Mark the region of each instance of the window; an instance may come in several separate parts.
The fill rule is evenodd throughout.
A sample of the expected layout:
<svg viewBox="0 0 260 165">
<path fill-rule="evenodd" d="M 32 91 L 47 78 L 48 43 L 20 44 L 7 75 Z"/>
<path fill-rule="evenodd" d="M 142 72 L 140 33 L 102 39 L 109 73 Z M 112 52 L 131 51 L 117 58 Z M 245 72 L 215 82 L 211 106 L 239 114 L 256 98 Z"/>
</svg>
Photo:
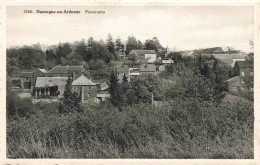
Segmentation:
<svg viewBox="0 0 260 165">
<path fill-rule="evenodd" d="M 245 76 L 243 71 L 242 73 L 241 71 L 241 76 Z"/>
<path fill-rule="evenodd" d="M 244 83 L 244 81 L 242 77 L 241 79 L 241 83 Z"/>
<path fill-rule="evenodd" d="M 92 86 L 89 86 L 89 90 L 91 87 Z"/>
<path fill-rule="evenodd" d="M 253 72 L 250 72 L 250 76 L 253 76 Z"/>
<path fill-rule="evenodd" d="M 237 86 L 237 92 L 240 92 L 240 86 Z"/>
<path fill-rule="evenodd" d="M 89 94 L 88 92 L 87 97 L 90 97 L 90 93 Z"/>
</svg>

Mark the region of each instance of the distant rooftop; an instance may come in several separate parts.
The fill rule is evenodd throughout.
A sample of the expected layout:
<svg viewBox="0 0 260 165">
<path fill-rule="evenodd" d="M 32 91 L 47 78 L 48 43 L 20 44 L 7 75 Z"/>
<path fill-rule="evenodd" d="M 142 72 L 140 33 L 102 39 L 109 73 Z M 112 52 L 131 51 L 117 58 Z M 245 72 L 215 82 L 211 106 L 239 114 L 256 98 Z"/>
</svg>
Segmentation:
<svg viewBox="0 0 260 165">
<path fill-rule="evenodd" d="M 56 74 L 60 74 L 62 73 L 67 74 L 65 73 L 69 74 L 73 74 L 73 72 L 77 74 L 78 73 L 82 71 L 86 72 L 88 74 L 90 73 L 84 69 L 83 66 L 72 66 L 66 65 L 68 66 L 57 66 L 50 70 L 48 73 Z"/>
</svg>

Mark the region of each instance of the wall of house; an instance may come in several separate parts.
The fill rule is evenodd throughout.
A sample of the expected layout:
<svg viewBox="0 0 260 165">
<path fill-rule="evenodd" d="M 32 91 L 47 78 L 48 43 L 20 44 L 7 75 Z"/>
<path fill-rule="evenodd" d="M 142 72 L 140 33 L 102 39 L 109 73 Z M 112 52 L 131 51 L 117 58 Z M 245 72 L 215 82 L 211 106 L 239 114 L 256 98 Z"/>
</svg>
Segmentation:
<svg viewBox="0 0 260 165">
<path fill-rule="evenodd" d="M 97 94 L 97 86 L 83 86 L 84 97 L 84 101 L 90 102 L 94 102 L 94 100 Z"/>
<path fill-rule="evenodd" d="M 152 63 L 156 62 L 157 58 L 157 55 L 155 54 L 145 54 L 145 59 L 148 60 L 148 63 Z"/>
<path fill-rule="evenodd" d="M 29 77 L 23 78 L 25 77 L 21 78 L 21 88 L 24 89 L 30 89 L 31 87 L 31 78 Z"/>
<path fill-rule="evenodd" d="M 59 93 L 58 97 L 63 98 L 64 96 L 65 84 L 64 86 L 62 85 L 63 86 L 58 86 L 58 89 Z"/>
<path fill-rule="evenodd" d="M 235 77 L 231 79 L 228 81 L 226 81 L 226 82 L 228 89 L 229 92 L 237 92 L 241 90 L 241 88 L 240 77 L 238 76 L 236 77 Z"/>
<path fill-rule="evenodd" d="M 123 82 L 122 81 L 125 74 L 128 80 L 129 82 L 130 80 L 130 73 L 128 72 L 129 73 L 117 72 L 117 76 L 119 80 L 119 82 Z"/>
</svg>

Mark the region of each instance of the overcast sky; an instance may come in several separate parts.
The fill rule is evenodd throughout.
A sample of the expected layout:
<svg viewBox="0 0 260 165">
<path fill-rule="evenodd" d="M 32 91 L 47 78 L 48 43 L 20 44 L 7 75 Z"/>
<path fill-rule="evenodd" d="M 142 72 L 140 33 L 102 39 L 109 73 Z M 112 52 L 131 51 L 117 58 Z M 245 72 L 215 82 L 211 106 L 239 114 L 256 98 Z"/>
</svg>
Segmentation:
<svg viewBox="0 0 260 165">
<path fill-rule="evenodd" d="M 219 46 L 223 47 L 230 46 L 247 52 L 250 51 L 249 40 L 253 40 L 253 7 L 192 7 L 188 6 L 184 7 L 170 6 L 166 7 L 160 6 L 153 6 L 147 7 L 135 6 L 115 7 L 117 6 L 103 7 L 90 7 L 7 7 L 7 47 L 14 46 L 30 45 L 38 43 L 48 45 L 57 44 L 60 42 L 70 42 L 79 41 L 83 39 L 87 40 L 91 35 L 95 40 L 106 39 L 109 32 L 115 40 L 119 36 L 124 42 L 130 34 L 143 42 L 156 36 L 164 47 L 174 48 L 175 47 L 179 50 L 189 50 L 201 48 L 205 48 Z M 22 10 L 31 9 L 34 11 L 37 9 L 44 10 L 80 10 L 82 14 L 24 14 Z M 84 10 L 105 11 L 105 14 L 85 14 Z"/>
</svg>

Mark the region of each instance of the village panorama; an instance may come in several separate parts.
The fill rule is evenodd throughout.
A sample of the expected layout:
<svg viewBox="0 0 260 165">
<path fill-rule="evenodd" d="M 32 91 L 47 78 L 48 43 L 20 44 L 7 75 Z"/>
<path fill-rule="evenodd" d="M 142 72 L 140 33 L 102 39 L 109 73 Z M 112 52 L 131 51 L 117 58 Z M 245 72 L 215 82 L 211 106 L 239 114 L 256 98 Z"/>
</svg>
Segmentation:
<svg viewBox="0 0 260 165">
<path fill-rule="evenodd" d="M 134 158 L 167 159 L 252 159 L 254 154 L 254 145 L 253 137 L 254 133 L 253 92 L 254 81 L 253 61 L 254 55 L 229 46 L 225 47 L 208 47 L 191 50 L 181 51 L 169 49 L 167 45 L 161 45 L 159 38 L 153 37 L 142 42 L 131 34 L 124 43 L 120 37 L 114 38 L 109 33 L 105 41 L 91 37 L 85 40 L 73 42 L 62 42 L 55 45 L 45 46 L 38 44 L 7 48 L 7 158 Z"/>
</svg>

